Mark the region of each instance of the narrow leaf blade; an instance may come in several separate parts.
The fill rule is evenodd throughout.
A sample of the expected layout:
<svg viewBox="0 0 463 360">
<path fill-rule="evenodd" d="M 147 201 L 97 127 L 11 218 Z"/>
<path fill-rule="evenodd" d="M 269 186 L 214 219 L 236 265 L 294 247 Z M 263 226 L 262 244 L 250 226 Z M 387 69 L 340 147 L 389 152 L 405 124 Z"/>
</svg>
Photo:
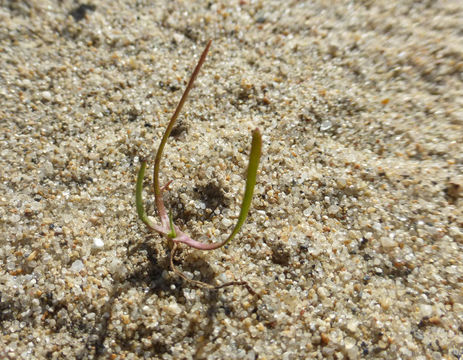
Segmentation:
<svg viewBox="0 0 463 360">
<path fill-rule="evenodd" d="M 224 245 L 233 239 L 240 230 L 246 219 L 251 205 L 254 190 L 256 182 L 258 168 L 260 160 L 262 149 L 262 139 L 260 131 L 256 128 L 252 134 L 252 142 L 246 181 L 245 191 L 237 224 L 235 226 L 232 232 L 225 242 L 220 246 Z"/>
<path fill-rule="evenodd" d="M 143 190 L 143 181 L 146 168 L 146 161 L 142 161 L 141 164 L 140 169 L 137 176 L 136 189 L 136 205 L 137 213 L 139 217 L 149 228 L 153 229 L 156 227 L 148 218 L 144 209 L 143 202 L 142 192 Z"/>
</svg>

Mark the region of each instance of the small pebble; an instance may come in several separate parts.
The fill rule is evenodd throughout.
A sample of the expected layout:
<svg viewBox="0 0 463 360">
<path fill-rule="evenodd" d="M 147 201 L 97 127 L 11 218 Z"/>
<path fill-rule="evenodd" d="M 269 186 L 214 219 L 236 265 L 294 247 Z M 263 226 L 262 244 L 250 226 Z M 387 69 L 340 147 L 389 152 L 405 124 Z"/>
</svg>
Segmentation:
<svg viewBox="0 0 463 360">
<path fill-rule="evenodd" d="M 76 273 L 77 273 L 83 270 L 85 267 L 82 261 L 81 260 L 77 260 L 73 262 L 70 268 L 71 272 Z"/>
<path fill-rule="evenodd" d="M 102 239 L 98 237 L 96 237 L 95 239 L 94 237 L 93 244 L 94 248 L 99 249 L 103 247 L 104 247 L 104 243 Z"/>
</svg>

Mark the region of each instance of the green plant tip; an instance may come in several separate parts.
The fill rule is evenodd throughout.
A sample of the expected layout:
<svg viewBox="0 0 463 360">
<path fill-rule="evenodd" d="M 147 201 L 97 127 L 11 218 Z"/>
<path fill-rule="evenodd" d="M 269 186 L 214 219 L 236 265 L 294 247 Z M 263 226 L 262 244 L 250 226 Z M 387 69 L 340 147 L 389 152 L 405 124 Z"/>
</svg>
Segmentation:
<svg viewBox="0 0 463 360">
<path fill-rule="evenodd" d="M 173 221 L 173 217 L 171 209 L 169 212 L 169 221 L 170 231 L 167 235 L 168 237 L 172 239 L 177 237 L 176 230 L 175 232 L 175 227 Z"/>
</svg>

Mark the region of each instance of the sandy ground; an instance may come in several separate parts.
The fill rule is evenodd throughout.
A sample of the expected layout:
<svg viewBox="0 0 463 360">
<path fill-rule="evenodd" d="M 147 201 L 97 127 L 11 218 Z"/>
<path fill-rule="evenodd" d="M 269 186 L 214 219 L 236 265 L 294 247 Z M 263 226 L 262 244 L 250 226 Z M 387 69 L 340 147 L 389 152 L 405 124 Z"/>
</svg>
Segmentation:
<svg viewBox="0 0 463 360">
<path fill-rule="evenodd" d="M 463 224 L 461 190 L 463 183 L 463 1 L 450 1 L 312 1 L 234 1 L 217 4 L 211 1 L 102 1 L 80 5 L 75 1 L 1 1 L 0 14 L 0 325 L 0 358 L 5 359 L 322 359 L 460 359 L 463 355 Z M 179 226 L 199 241 L 216 241 L 228 236 L 239 212 L 252 128 L 259 127 L 263 133 L 264 149 L 252 211 L 239 236 L 226 247 L 209 253 L 183 248 L 175 262 L 189 277 L 214 284 L 245 279 L 258 294 L 252 295 L 242 286 L 213 290 L 197 288 L 169 270 L 167 240 L 146 230 L 135 212 L 134 189 L 140 156 L 149 156 L 152 174 L 153 153 L 207 39 L 213 39 L 211 50 L 167 148 L 162 168 L 162 182 L 174 180 L 165 200 Z M 145 196 L 148 211 L 154 216 L 153 197 L 147 177 Z"/>
</svg>

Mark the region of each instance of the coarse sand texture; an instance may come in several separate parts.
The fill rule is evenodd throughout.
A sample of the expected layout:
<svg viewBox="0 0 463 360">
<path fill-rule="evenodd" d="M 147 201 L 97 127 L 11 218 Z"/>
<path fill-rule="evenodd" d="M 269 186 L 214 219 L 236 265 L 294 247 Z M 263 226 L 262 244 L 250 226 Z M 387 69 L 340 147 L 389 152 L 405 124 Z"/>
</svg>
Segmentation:
<svg viewBox="0 0 463 360">
<path fill-rule="evenodd" d="M 0 359 L 218 359 L 383 359 L 463 359 L 463 1 L 313 1 L 243 0 L 217 1 L 143 0 L 135 1 L 9 0 L 0 1 Z M 167 142 L 159 175 L 160 187 L 172 180 L 164 195 L 168 230 L 182 231 L 203 244 L 224 242 L 237 224 L 244 197 L 253 129 L 259 128 L 262 135 L 262 152 L 249 215 L 234 240 L 214 251 L 202 251 L 179 244 L 172 263 L 186 278 L 171 270 L 172 240 L 148 230 L 138 216 L 135 192 L 140 165 L 147 160 L 147 175 L 143 184 L 143 209 L 158 224 L 152 177 L 156 151 L 196 64 L 210 38 L 213 44 Z M 199 286 L 190 279 L 215 286 L 232 282 L 247 284 L 215 288 Z"/>
</svg>

